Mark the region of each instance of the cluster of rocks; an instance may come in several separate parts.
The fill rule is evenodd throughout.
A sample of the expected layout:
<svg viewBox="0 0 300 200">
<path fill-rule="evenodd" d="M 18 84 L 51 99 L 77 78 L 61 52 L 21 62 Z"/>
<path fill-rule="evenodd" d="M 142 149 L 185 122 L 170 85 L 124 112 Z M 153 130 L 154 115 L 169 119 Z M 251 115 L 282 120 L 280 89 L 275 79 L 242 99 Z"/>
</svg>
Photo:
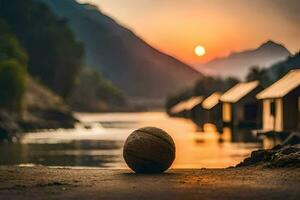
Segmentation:
<svg viewBox="0 0 300 200">
<path fill-rule="evenodd" d="M 273 167 L 277 168 L 288 167 L 300 167 L 300 144 L 296 144 L 298 145 L 284 145 L 286 146 L 278 145 L 273 148 L 274 149 L 266 150 L 260 150 L 254 151 L 252 152 L 250 157 L 245 159 L 245 160 L 236 166 L 237 167 L 254 166 Z"/>
<path fill-rule="evenodd" d="M 30 113 L 30 120 L 28 117 L 24 118 L 24 117 L 13 113 L 2 110 L 0 110 L 0 141 L 6 140 L 11 141 L 17 140 L 22 133 L 30 131 L 34 131 L 42 129 L 47 129 L 70 128 L 74 128 L 75 124 L 77 121 L 71 113 L 65 112 L 61 112 L 57 110 L 46 110 L 48 111 L 43 110 L 37 111 L 34 113 Z"/>
<path fill-rule="evenodd" d="M 15 114 L 6 112 L 7 111 L 1 111 L 0 109 L 0 140 L 11 140 L 16 137 L 17 137 L 20 132 L 21 132 L 21 128 L 19 124 L 20 120 L 19 116 Z"/>
</svg>

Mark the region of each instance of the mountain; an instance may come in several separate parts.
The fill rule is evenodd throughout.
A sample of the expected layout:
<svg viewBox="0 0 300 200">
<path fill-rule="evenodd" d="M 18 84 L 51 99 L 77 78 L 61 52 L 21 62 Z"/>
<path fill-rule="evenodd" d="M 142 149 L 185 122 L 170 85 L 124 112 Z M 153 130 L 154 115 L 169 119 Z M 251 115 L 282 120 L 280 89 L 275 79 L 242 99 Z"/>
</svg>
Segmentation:
<svg viewBox="0 0 300 200">
<path fill-rule="evenodd" d="M 218 58 L 211 61 L 207 63 L 200 65 L 196 68 L 206 74 L 212 75 L 227 76 L 235 76 L 239 78 L 244 78 L 248 71 L 250 67 L 254 66 L 254 65 L 262 67 L 267 67 L 273 64 L 283 60 L 287 58 L 291 53 L 282 45 L 274 42 L 270 40 L 258 47 L 258 48 L 237 53 L 233 53 L 227 57 L 223 58 Z"/>
<path fill-rule="evenodd" d="M 94 68 L 98 71 L 102 73 L 103 77 L 109 80 L 124 92 L 132 99 L 144 99 L 148 100 L 152 99 L 156 100 L 165 98 L 171 92 L 177 89 L 183 88 L 192 85 L 196 79 L 203 75 L 186 64 L 153 48 L 127 28 L 123 27 L 111 18 L 105 15 L 95 6 L 88 4 L 80 4 L 74 0 L 36 0 L 46 3 L 54 13 L 61 17 L 65 18 L 69 22 L 70 26 L 78 40 L 82 42 L 85 46 L 86 52 L 86 64 Z"/>
</svg>

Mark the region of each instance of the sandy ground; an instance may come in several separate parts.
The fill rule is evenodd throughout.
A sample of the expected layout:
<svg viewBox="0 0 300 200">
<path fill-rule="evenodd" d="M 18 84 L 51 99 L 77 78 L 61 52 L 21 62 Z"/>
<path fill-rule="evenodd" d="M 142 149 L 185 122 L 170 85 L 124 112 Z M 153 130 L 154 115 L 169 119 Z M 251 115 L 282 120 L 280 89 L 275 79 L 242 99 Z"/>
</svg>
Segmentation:
<svg viewBox="0 0 300 200">
<path fill-rule="evenodd" d="M 10 200 L 11 199 L 115 199 L 173 199 L 178 199 L 182 200 L 189 199 L 249 199 L 253 200 L 262 199 L 299 199 L 300 195 L 300 169 L 293 169 L 289 168 L 281 169 L 264 169 L 252 167 L 246 168 L 216 169 L 182 170 L 172 170 L 162 175 L 138 175 L 126 170 L 79 169 L 51 169 L 44 167 L 25 168 L 19 167 L 0 167 L 0 199 Z"/>
</svg>

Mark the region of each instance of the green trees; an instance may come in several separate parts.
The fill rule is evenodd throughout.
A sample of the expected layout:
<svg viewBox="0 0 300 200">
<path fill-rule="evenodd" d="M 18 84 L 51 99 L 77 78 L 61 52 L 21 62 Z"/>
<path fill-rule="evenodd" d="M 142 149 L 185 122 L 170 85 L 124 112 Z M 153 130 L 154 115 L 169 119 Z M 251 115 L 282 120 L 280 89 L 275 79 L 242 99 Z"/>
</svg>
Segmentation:
<svg viewBox="0 0 300 200">
<path fill-rule="evenodd" d="M 266 74 L 268 75 L 270 84 L 281 78 L 292 69 L 300 69 L 300 51 L 294 55 L 290 56 L 285 60 L 280 62 L 273 65 L 268 69 L 267 68 Z"/>
<path fill-rule="evenodd" d="M 96 72 L 81 68 L 83 65 L 84 49 L 82 44 L 77 42 L 73 34 L 69 28 L 66 20 L 59 18 L 52 13 L 45 4 L 30 0 L 0 0 L 0 18 L 4 19 L 0 23 L 0 30 L 1 34 L 0 41 L 0 62 L 10 60 L 15 62 L 5 63 L 5 70 L 1 73 L 9 73 L 10 78 L 4 79 L 2 90 L 2 96 L 6 91 L 7 98 L 0 97 L 3 101 L 3 107 L 7 107 L 8 99 L 13 98 L 15 93 L 23 91 L 22 74 L 26 73 L 26 65 L 29 74 L 36 79 L 66 100 L 76 109 L 89 109 L 102 107 L 98 110 L 108 110 L 112 107 L 121 107 L 125 101 L 123 94 L 110 83 L 105 80 Z M 13 88 L 11 88 L 20 83 L 19 91 Z M 17 70 L 17 65 L 25 70 L 23 71 Z M 11 75 L 17 73 L 16 80 Z M 17 81 L 13 84 L 7 84 L 10 81 Z M 23 50 L 18 42 L 25 48 Z M 16 107 L 16 103 L 11 107 Z M 7 77 L 4 74 L 2 78 Z M 19 104 L 22 100 L 18 100 Z M 75 82 L 79 79 L 78 83 Z"/>
<path fill-rule="evenodd" d="M 88 111 L 92 112 L 99 111 L 107 111 L 117 109 L 125 105 L 126 103 L 123 93 L 108 81 L 104 79 L 97 71 L 87 68 L 83 68 L 80 73 L 78 80 L 76 84 L 67 100 L 67 101 L 75 110 L 82 111 Z"/>
<path fill-rule="evenodd" d="M 260 81 L 260 84 L 264 86 L 265 86 L 269 85 L 270 81 L 268 76 L 267 74 L 267 70 L 263 68 L 261 68 L 258 66 L 254 66 L 250 68 L 248 73 L 246 77 L 246 81 L 252 81 L 256 80 Z"/>
<path fill-rule="evenodd" d="M 34 77 L 39 79 L 54 91 L 64 97 L 66 97 L 70 91 L 72 87 L 83 60 L 84 52 L 83 46 L 75 40 L 73 34 L 67 25 L 66 20 L 57 18 L 48 8 L 46 5 L 30 0 L 0 0 L 0 16 L 10 25 L 12 32 L 16 35 L 20 42 L 27 52 L 29 56 L 28 69 L 29 73 Z"/>
<path fill-rule="evenodd" d="M 197 81 L 194 87 L 194 91 L 195 95 L 197 95 L 202 96 L 200 95 L 206 96 L 212 94 L 212 93 L 217 91 L 221 92 L 225 91 L 231 87 L 239 82 L 239 80 L 233 77 L 224 78 L 207 76 L 202 78 Z"/>
<path fill-rule="evenodd" d="M 0 62 L 7 60 L 13 59 L 17 61 L 22 65 L 26 66 L 28 60 L 26 52 L 21 47 L 16 37 L 10 33 L 8 25 L 3 21 L 5 20 L 0 19 Z"/>
<path fill-rule="evenodd" d="M 22 110 L 23 103 L 23 99 L 26 87 L 26 70 L 27 56 L 26 54 L 19 44 L 16 38 L 9 32 L 9 28 L 5 22 L 0 19 L 0 108 L 5 109 L 12 111 L 18 111 Z"/>
<path fill-rule="evenodd" d="M 24 67 L 18 62 L 14 59 L 13 60 L 9 60 L 1 62 L 0 65 L 0 108 L 3 108 L 7 110 L 14 111 L 21 111 L 23 106 L 23 99 L 26 87 L 26 71 Z"/>
</svg>

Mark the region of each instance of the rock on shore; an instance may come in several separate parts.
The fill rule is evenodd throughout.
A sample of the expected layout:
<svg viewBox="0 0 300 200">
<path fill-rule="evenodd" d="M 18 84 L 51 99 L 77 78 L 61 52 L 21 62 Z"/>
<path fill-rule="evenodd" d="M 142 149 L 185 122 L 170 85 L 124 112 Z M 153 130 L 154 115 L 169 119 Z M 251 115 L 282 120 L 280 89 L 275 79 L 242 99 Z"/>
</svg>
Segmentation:
<svg viewBox="0 0 300 200">
<path fill-rule="evenodd" d="M 74 117 L 71 111 L 61 98 L 52 92 L 47 88 L 43 86 L 36 81 L 29 77 L 28 76 L 27 89 L 25 99 L 25 105 L 26 103 L 25 111 L 21 115 L 16 113 L 9 112 L 4 110 L 0 110 L 0 140 L 6 139 L 11 141 L 11 139 L 19 136 L 21 132 L 32 131 L 39 129 L 46 129 L 69 128 L 73 128 L 75 124 L 78 120 Z"/>
<path fill-rule="evenodd" d="M 0 141 L 6 139 L 11 140 L 16 137 L 21 132 L 21 128 L 19 124 L 20 118 L 19 116 L 13 113 L 9 113 L 5 111 L 1 110 L 0 111 Z"/>
<path fill-rule="evenodd" d="M 237 167 L 254 166 L 259 166 L 276 168 L 289 167 L 295 167 L 299 168 L 300 166 L 300 144 L 296 145 L 292 145 L 283 146 L 279 145 L 269 150 L 260 150 L 254 151 L 252 152 L 250 157 L 245 159 L 244 161 L 237 165 Z"/>
<path fill-rule="evenodd" d="M 77 121 L 74 117 L 70 109 L 60 97 L 54 93 L 44 86 L 29 78 L 28 83 L 26 97 L 27 110 L 23 117 L 25 124 L 23 125 L 29 126 L 25 129 L 40 129 L 73 128 Z"/>
</svg>

